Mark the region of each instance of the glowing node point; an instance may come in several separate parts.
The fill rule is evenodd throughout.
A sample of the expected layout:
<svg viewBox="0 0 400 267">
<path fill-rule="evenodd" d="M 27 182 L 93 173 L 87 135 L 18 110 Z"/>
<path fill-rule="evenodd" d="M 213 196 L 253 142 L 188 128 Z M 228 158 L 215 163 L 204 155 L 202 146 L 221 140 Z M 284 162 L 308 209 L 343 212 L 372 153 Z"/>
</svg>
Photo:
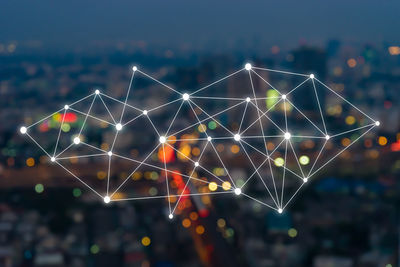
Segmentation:
<svg viewBox="0 0 400 267">
<path fill-rule="evenodd" d="M 242 192 L 241 188 L 235 188 L 234 192 L 236 195 L 240 195 Z"/>
<path fill-rule="evenodd" d="M 250 97 L 247 97 L 246 100 L 246 102 L 250 102 L 251 101 Z"/>
<path fill-rule="evenodd" d="M 240 141 L 241 137 L 239 134 L 235 134 L 234 137 L 235 142 L 236 141 Z"/>
<path fill-rule="evenodd" d="M 314 74 L 310 74 L 309 78 L 310 77 L 312 79 L 316 78 L 315 77 Z"/>
<path fill-rule="evenodd" d="M 56 158 L 55 160 L 55 157 L 51 157 L 51 162 L 55 162 Z"/>
<path fill-rule="evenodd" d="M 97 88 L 95 91 L 96 96 L 97 95 L 101 93 L 100 92 Z"/>
<path fill-rule="evenodd" d="M 211 135 L 210 137 L 209 135 L 207 138 L 208 141 L 211 141 L 212 139 Z"/>
<path fill-rule="evenodd" d="M 133 71 L 137 71 L 137 66 L 133 66 L 132 69 Z"/>
<path fill-rule="evenodd" d="M 309 182 L 308 181 L 308 178 L 304 178 L 303 181 L 305 183 Z"/>
<path fill-rule="evenodd" d="M 278 210 L 278 214 L 279 212 L 281 214 L 283 211 L 282 207 L 281 209 L 280 207 Z"/>
<path fill-rule="evenodd" d="M 190 97 L 188 93 L 184 93 L 182 96 L 182 99 L 186 101 L 189 100 Z"/>
<path fill-rule="evenodd" d="M 24 126 L 20 128 L 20 132 L 21 134 L 25 134 L 27 132 L 27 128 Z"/>
<path fill-rule="evenodd" d="M 148 113 L 148 111 L 147 110 L 143 110 L 143 115 L 147 115 Z"/>
<path fill-rule="evenodd" d="M 168 218 L 169 216 L 169 219 L 173 219 L 173 214 L 169 214 Z"/>
<path fill-rule="evenodd" d="M 194 164 L 197 168 L 199 166 L 199 162 L 195 162 Z"/>
<path fill-rule="evenodd" d="M 249 71 L 250 69 L 251 71 L 252 65 L 250 63 L 246 63 L 248 64 L 245 64 L 245 69 Z"/>
<path fill-rule="evenodd" d="M 376 121 L 375 124 L 376 126 L 380 126 L 380 122 L 378 121 Z"/>
<path fill-rule="evenodd" d="M 281 98 L 285 100 L 287 97 L 284 93 L 281 97 L 283 97 Z"/>
<path fill-rule="evenodd" d="M 66 104 L 64 107 L 65 110 L 68 110 L 69 108 L 68 104 L 67 106 Z"/>
<path fill-rule="evenodd" d="M 284 135 L 284 137 L 287 141 L 288 140 L 291 138 L 291 134 L 288 132 L 287 131 Z"/>
<path fill-rule="evenodd" d="M 104 203 L 108 204 L 110 201 L 110 197 L 109 196 L 105 196 L 103 200 L 104 200 Z"/>
<path fill-rule="evenodd" d="M 326 140 L 329 140 L 330 138 L 329 134 L 328 136 L 327 134 L 325 137 Z"/>
<path fill-rule="evenodd" d="M 164 136 L 160 136 L 159 138 L 159 142 L 163 144 L 166 142 L 166 137 Z"/>
<path fill-rule="evenodd" d="M 73 141 L 75 144 L 79 144 L 81 141 L 79 137 L 75 137 L 73 140 Z"/>
<path fill-rule="evenodd" d="M 110 158 L 113 154 L 112 151 L 108 151 L 110 152 L 107 152 L 108 156 L 110 156 Z"/>
<path fill-rule="evenodd" d="M 117 131 L 120 131 L 122 128 L 122 124 L 121 123 L 117 123 L 116 126 L 115 126 Z"/>
</svg>

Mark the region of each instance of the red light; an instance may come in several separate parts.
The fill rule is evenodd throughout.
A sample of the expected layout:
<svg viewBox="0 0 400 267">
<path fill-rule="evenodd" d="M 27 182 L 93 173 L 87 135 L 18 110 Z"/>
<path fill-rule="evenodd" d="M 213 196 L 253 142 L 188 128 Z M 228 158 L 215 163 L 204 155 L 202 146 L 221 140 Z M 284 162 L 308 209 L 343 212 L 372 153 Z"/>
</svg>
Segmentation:
<svg viewBox="0 0 400 267">
<path fill-rule="evenodd" d="M 391 108 L 392 106 L 392 102 L 390 101 L 384 101 L 384 108 L 387 109 Z"/>
<path fill-rule="evenodd" d="M 399 140 L 396 142 L 391 144 L 391 150 L 394 152 L 400 151 L 400 140 Z"/>
<path fill-rule="evenodd" d="M 209 215 L 209 211 L 206 209 L 203 209 L 199 210 L 199 216 L 203 218 L 210 216 Z"/>
<path fill-rule="evenodd" d="M 43 122 L 41 125 L 40 123 L 39 130 L 41 132 L 47 132 L 49 130 L 49 126 L 47 121 Z"/>
<path fill-rule="evenodd" d="M 181 175 L 177 173 L 179 172 L 178 171 L 174 171 L 174 173 L 172 175 L 173 180 L 177 186 L 177 187 L 180 193 L 185 187 L 185 184 L 183 180 Z M 185 195 L 190 193 L 190 192 L 187 186 L 183 194 Z M 182 196 L 182 199 L 184 199 L 188 197 L 189 196 Z"/>
<path fill-rule="evenodd" d="M 175 156 L 174 151 L 170 146 L 166 145 L 163 145 L 165 146 L 159 148 L 158 154 L 158 158 L 160 162 L 164 162 L 167 163 L 172 162 L 175 160 Z M 165 156 L 164 158 L 164 154 L 165 152 Z"/>
<path fill-rule="evenodd" d="M 61 123 L 63 120 L 66 123 L 75 123 L 77 120 L 77 115 L 74 113 L 65 113 L 65 115 L 62 115 L 58 117 L 57 121 Z M 64 116 L 64 120 L 63 118 Z"/>
</svg>

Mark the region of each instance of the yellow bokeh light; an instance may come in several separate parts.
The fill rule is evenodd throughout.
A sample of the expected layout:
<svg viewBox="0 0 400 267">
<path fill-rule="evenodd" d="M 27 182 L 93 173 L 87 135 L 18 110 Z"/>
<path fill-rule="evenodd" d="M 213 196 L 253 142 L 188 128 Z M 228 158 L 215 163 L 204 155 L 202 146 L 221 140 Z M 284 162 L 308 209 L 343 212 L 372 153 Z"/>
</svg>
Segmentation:
<svg viewBox="0 0 400 267">
<path fill-rule="evenodd" d="M 183 227 L 187 228 L 191 226 L 191 222 L 190 219 L 186 218 L 182 221 L 182 223 Z"/>
<path fill-rule="evenodd" d="M 203 203 L 203 204 L 208 205 L 211 203 L 211 200 L 209 196 L 207 195 L 203 195 L 202 197 L 201 195 L 201 199 Z"/>
<path fill-rule="evenodd" d="M 26 160 L 26 165 L 30 167 L 33 167 L 35 165 L 35 161 L 34 158 L 31 157 Z"/>
<path fill-rule="evenodd" d="M 204 226 L 200 225 L 199 224 L 196 228 L 196 233 L 200 235 L 204 233 L 205 231 L 205 230 Z"/>
<path fill-rule="evenodd" d="M 142 177 L 142 172 L 138 171 L 136 172 L 132 175 L 132 179 L 135 180 L 140 180 Z"/>
<path fill-rule="evenodd" d="M 283 158 L 279 157 L 275 159 L 274 162 L 276 166 L 280 167 L 284 165 L 284 163 L 285 163 Z"/>
<path fill-rule="evenodd" d="M 191 156 L 191 146 L 187 144 L 186 144 L 182 146 L 179 150 L 180 153 L 177 153 L 177 157 L 181 160 L 183 161 L 187 161 Z"/>
<path fill-rule="evenodd" d="M 386 145 L 388 141 L 386 137 L 382 136 L 381 135 L 378 139 L 378 141 L 379 145 L 384 146 Z"/>
<path fill-rule="evenodd" d="M 170 138 L 169 136 L 167 140 L 169 144 L 173 144 L 176 143 L 176 138 L 177 140 L 176 136 L 170 136 Z"/>
<path fill-rule="evenodd" d="M 151 242 L 151 239 L 148 237 L 146 236 L 142 238 L 141 242 L 143 246 L 149 246 Z"/>
<path fill-rule="evenodd" d="M 288 235 L 293 238 L 297 236 L 298 232 L 295 228 L 290 228 L 288 231 Z"/>
<path fill-rule="evenodd" d="M 200 124 L 198 127 L 198 131 L 202 133 L 206 131 L 207 130 L 207 126 L 203 124 Z"/>
<path fill-rule="evenodd" d="M 231 152 L 235 154 L 236 154 L 240 151 L 240 147 L 237 145 L 232 145 L 231 148 Z"/>
<path fill-rule="evenodd" d="M 231 185 L 230 182 L 226 181 L 222 183 L 222 188 L 225 190 L 230 190 L 231 189 Z"/>
<path fill-rule="evenodd" d="M 195 156 L 199 156 L 201 152 L 199 148 L 198 147 L 194 147 L 192 150 L 192 154 Z"/>
<path fill-rule="evenodd" d="M 226 226 L 226 221 L 223 219 L 221 218 L 217 220 L 217 223 L 218 227 L 222 228 Z"/>
<path fill-rule="evenodd" d="M 305 165 L 309 164 L 310 160 L 310 158 L 308 156 L 304 155 L 300 157 L 299 160 L 300 164 Z"/>
<path fill-rule="evenodd" d="M 97 174 L 97 178 L 101 180 L 105 179 L 107 175 L 106 172 L 102 171 L 98 171 Z"/>
<path fill-rule="evenodd" d="M 208 187 L 210 191 L 216 191 L 218 187 L 218 185 L 214 182 L 210 182 L 212 183 L 209 183 Z"/>
<path fill-rule="evenodd" d="M 192 221 L 194 221 L 198 219 L 198 214 L 195 212 L 191 212 L 189 216 Z"/>
<path fill-rule="evenodd" d="M 345 120 L 346 124 L 351 125 L 355 123 L 356 121 L 355 117 L 354 117 L 350 115 L 351 116 L 347 116 Z"/>
<path fill-rule="evenodd" d="M 341 142 L 343 146 L 347 146 L 350 145 L 351 141 L 349 138 L 343 138 L 341 141 Z"/>
<path fill-rule="evenodd" d="M 109 146 L 108 143 L 102 143 L 101 145 L 101 149 L 107 151 L 109 150 Z"/>
</svg>

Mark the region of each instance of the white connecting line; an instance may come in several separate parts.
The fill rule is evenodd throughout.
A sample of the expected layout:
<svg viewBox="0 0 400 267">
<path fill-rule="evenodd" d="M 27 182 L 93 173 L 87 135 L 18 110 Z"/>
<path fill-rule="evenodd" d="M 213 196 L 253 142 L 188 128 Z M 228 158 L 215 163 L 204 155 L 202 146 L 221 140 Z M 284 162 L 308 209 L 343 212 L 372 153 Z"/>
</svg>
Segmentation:
<svg viewBox="0 0 400 267">
<path fill-rule="evenodd" d="M 50 161 L 61 167 L 107 203 L 117 201 L 156 199 L 160 198 L 168 201 L 169 218 L 171 219 L 183 197 L 226 194 L 242 195 L 256 202 L 281 213 L 294 198 L 307 181 L 329 163 L 375 127 L 379 126 L 380 122 L 373 119 L 343 97 L 313 76 L 311 75 L 254 67 L 247 63 L 245 67 L 191 93 L 183 93 L 160 81 L 134 66 L 127 91 L 123 101 L 105 94 L 98 89 L 85 97 L 28 126 L 20 127 L 20 133 L 27 136 L 49 157 Z M 338 133 L 332 133 L 328 127 L 317 88 L 317 83 L 328 90 L 367 118 L 372 123 Z M 140 160 L 118 154 L 115 150 L 115 145 L 121 131 L 141 118 L 149 123 L 157 138 L 150 152 Z M 115 196 L 141 167 L 156 169 L 163 174 L 160 178 L 165 180 L 166 194 L 121 198 Z M 100 193 L 61 163 L 64 160 L 101 157 L 108 156 L 105 194 Z M 128 103 L 132 91 L 138 74 L 158 84 L 177 97 L 173 100 L 148 110 L 136 107 Z M 198 94 L 235 76 L 243 72 L 247 72 L 250 89 L 246 97 L 202 96 Z M 82 133 L 87 125 L 88 117 L 115 128 L 112 144 L 109 151 L 84 142 Z M 49 152 L 34 139 L 30 133 L 31 128 L 62 112 L 62 117 L 54 148 Z M 313 94 L 309 98 L 314 98 L 318 108 L 319 119 L 322 123 L 322 129 L 297 106 L 288 97 L 311 81 Z M 232 161 L 221 156 L 217 143 L 227 141 L 237 143 L 242 152 L 240 161 L 247 160 L 251 163 L 243 168 L 253 170 L 248 177 L 236 177 L 230 165 Z M 295 139 L 324 140 L 309 170 L 305 170 L 293 144 Z M 66 114 L 70 111 L 84 116 L 83 122 L 70 144 L 65 149 L 59 149 Z M 335 138 L 362 130 L 365 130 L 341 150 L 320 166 L 317 165 L 328 142 Z M 295 76 L 304 80 L 284 94 L 272 85 L 265 76 L 260 75 L 259 71 Z M 110 190 L 113 159 L 124 159 L 137 165 L 115 190 Z M 288 121 L 287 107 L 293 108 L 301 118 L 307 121 L 319 135 L 291 133 Z M 172 115 L 166 131 L 162 131 L 160 125 L 155 124 L 151 117 L 154 112 L 173 105 L 179 106 Z M 191 165 L 188 175 L 176 170 L 176 166 L 169 166 L 166 154 L 167 148 Z M 201 149 L 195 160 L 176 148 L 170 140 L 171 136 L 176 143 L 200 143 Z M 257 79 L 276 92 L 279 96 L 271 97 L 257 96 L 257 86 L 252 80 Z M 252 180 L 260 184 L 265 193 L 261 200 L 244 192 Z M 231 130 L 220 118 L 224 113 L 242 110 L 236 119 L 235 126 Z M 168 175 L 179 175 L 187 180 L 182 188 L 173 194 Z M 98 153 L 70 156 L 62 156 L 71 148 L 77 146 L 91 148 Z M 100 101 L 112 122 L 94 115 L 93 106 L 96 101 Z M 275 109 L 283 105 L 284 126 L 279 126 L 271 114 Z M 220 101 L 218 106 L 227 107 L 213 114 L 206 112 L 208 101 Z M 122 105 L 122 111 L 118 119 L 112 112 L 105 100 Z M 183 122 L 177 118 L 184 112 L 186 117 L 194 121 L 177 130 L 177 125 Z M 219 135 L 209 131 L 203 123 L 214 122 L 219 128 Z M 161 153 L 162 167 L 152 163 L 152 157 L 157 150 Z M 86 111 L 77 110 L 77 103 L 92 99 Z M 294 182 L 301 183 L 288 198 L 283 198 L 287 187 L 295 187 Z M 201 134 L 186 136 L 182 134 L 202 126 Z M 273 99 L 273 102 L 266 111 L 262 110 L 260 103 Z M 215 165 L 222 166 L 223 175 L 217 175 L 211 170 Z M 125 119 L 128 108 L 138 113 L 134 118 Z M 208 186 L 211 190 L 197 190 L 191 183 Z M 266 125 L 274 127 L 277 134 L 265 133 Z M 283 162 L 278 165 L 272 155 L 281 154 Z M 198 172 L 204 173 L 209 179 L 198 178 Z M 290 165 L 288 161 L 290 153 L 295 163 Z M 293 181 L 288 180 L 289 174 L 297 178 Z M 271 140 L 278 140 L 270 150 Z M 208 167 L 211 155 L 214 165 Z M 258 135 L 249 134 L 257 128 Z M 198 103 L 205 100 L 206 104 L 202 105 Z M 259 141 L 252 145 L 252 140 Z M 261 157 L 261 162 L 255 162 Z"/>
</svg>

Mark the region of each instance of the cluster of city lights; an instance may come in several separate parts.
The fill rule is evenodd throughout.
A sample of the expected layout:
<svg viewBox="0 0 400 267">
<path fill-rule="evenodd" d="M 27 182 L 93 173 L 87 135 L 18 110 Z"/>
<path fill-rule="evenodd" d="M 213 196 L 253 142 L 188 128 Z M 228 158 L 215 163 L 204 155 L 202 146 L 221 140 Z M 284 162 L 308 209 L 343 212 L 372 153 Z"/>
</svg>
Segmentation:
<svg viewBox="0 0 400 267">
<path fill-rule="evenodd" d="M 81 178 L 76 175 L 61 162 L 60 154 L 55 154 L 61 137 L 61 131 L 65 116 L 61 117 L 60 128 L 55 144 L 54 153 L 46 150 L 39 143 L 30 133 L 30 129 L 55 113 L 29 126 L 23 126 L 19 128 L 20 133 L 30 138 L 46 155 L 51 163 L 58 165 L 102 199 L 106 204 L 116 201 L 143 200 L 148 199 L 163 198 L 168 200 L 168 218 L 173 219 L 177 207 L 182 198 L 198 195 L 230 194 L 236 197 L 246 197 L 281 214 L 303 186 L 312 177 L 353 144 L 375 127 L 379 126 L 380 122 L 373 119 L 321 81 L 313 74 L 303 74 L 255 67 L 248 63 L 243 68 L 229 75 L 191 93 L 178 91 L 144 72 L 136 66 L 132 67 L 132 77 L 124 101 L 115 100 L 122 108 L 121 120 L 115 119 L 110 124 L 114 126 L 115 135 L 114 144 L 118 136 L 118 132 L 126 131 L 126 126 L 135 120 L 124 121 L 123 117 L 126 107 L 133 107 L 128 103 L 129 95 L 133 89 L 132 83 L 136 74 L 140 73 L 166 90 L 176 95 L 176 99 L 159 107 L 146 109 L 134 108 L 140 112 L 139 117 L 149 120 L 158 137 L 154 140 L 155 149 L 151 150 L 142 162 L 132 157 L 128 159 L 139 164 L 114 190 L 109 190 L 110 176 L 110 169 L 114 158 L 127 158 L 119 154 L 113 146 L 108 150 L 97 148 L 99 154 L 90 156 L 109 156 L 107 179 L 107 190 L 103 193 L 92 187 Z M 249 77 L 249 91 L 247 96 L 236 100 L 235 107 L 240 105 L 244 107 L 243 115 L 238 118 L 238 130 L 231 130 L 222 122 L 218 120 L 217 116 L 232 109 L 232 105 L 225 109 L 210 115 L 206 107 L 202 107 L 197 102 L 198 94 L 208 88 L 243 72 L 248 73 Z M 205 128 L 201 130 L 201 136 L 197 137 L 196 141 L 203 144 L 199 155 L 195 160 L 183 155 L 192 166 L 192 171 L 187 175 L 183 175 L 187 180 L 177 193 L 172 193 L 169 187 L 168 175 L 176 174 L 176 169 L 169 168 L 165 160 L 165 148 L 171 148 L 176 154 L 183 154 L 168 141 L 175 134 L 191 128 L 196 128 L 208 121 L 213 121 L 227 133 L 221 136 L 210 132 Z M 286 110 L 284 114 L 286 125 L 280 127 L 268 116 L 273 109 L 263 110 L 259 107 L 258 100 L 266 101 L 266 97 L 257 97 L 251 75 L 256 75 L 270 87 L 277 92 L 276 100 L 274 106 L 279 103 L 292 106 L 315 128 L 318 135 L 309 136 L 297 134 L 288 127 Z M 369 123 L 363 126 L 337 133 L 330 130 L 325 121 L 316 87 L 317 83 L 362 115 Z M 167 193 L 162 195 L 121 198 L 115 197 L 129 179 L 142 166 L 152 167 L 165 173 L 165 185 Z M 173 118 L 168 128 L 176 127 L 177 115 L 182 106 L 186 105 L 193 113 L 194 121 L 172 134 L 158 131 L 157 122 L 151 119 L 152 111 L 170 104 L 179 106 L 177 113 L 169 115 Z M 239 184 L 231 175 L 232 163 L 220 156 L 215 145 L 216 140 L 234 143 L 240 150 L 243 157 L 247 159 L 250 163 L 247 169 L 251 169 L 251 175 L 241 178 L 245 181 Z M 307 82 L 311 83 L 314 89 L 315 95 L 318 105 L 317 113 L 322 123 L 323 127 L 318 126 L 295 105 L 296 101 L 292 95 L 295 90 L 299 90 Z M 288 75 L 294 75 L 303 79 L 301 83 L 284 94 L 259 75 L 257 71 L 263 71 Z M 363 129 L 361 134 L 352 140 L 342 149 L 333 155 L 320 166 L 316 165 L 327 143 L 344 134 L 356 132 Z M 323 144 L 316 157 L 311 162 L 308 156 L 297 156 L 293 147 L 294 138 L 321 140 Z M 264 201 L 249 194 L 246 187 L 249 181 L 259 178 L 270 201 Z M 221 166 L 226 176 L 225 180 L 209 171 L 214 166 L 208 166 L 202 156 L 206 149 L 210 150 L 215 156 L 215 160 Z M 79 131 L 73 138 L 70 147 L 85 146 L 89 145 L 82 137 L 82 130 L 85 126 L 88 117 L 103 120 L 96 117 L 90 106 L 87 112 L 81 112 L 86 117 Z M 97 88 L 89 95 L 71 104 L 64 105 L 61 111 L 74 110 L 74 106 L 84 99 L 93 99 L 92 106 L 95 99 L 105 97 L 114 99 Z M 285 180 L 289 174 L 299 179 L 299 187 L 291 192 L 290 196 L 285 196 Z M 164 168 L 153 165 L 147 161 L 157 148 L 164 152 Z M 207 192 L 194 192 L 189 189 L 192 181 L 203 183 L 211 190 Z M 243 120 L 250 107 L 254 108 L 257 112 L 246 129 L 242 129 Z M 286 159 L 291 148 L 301 174 L 294 170 L 288 165 Z M 278 134 L 272 135 L 264 131 L 263 120 L 268 120 L 272 126 L 276 126 Z M 265 159 L 261 164 L 257 164 L 250 155 L 249 150 L 255 151 Z M 198 171 L 204 172 L 216 181 L 199 179 L 193 174 Z M 278 145 L 271 152 L 267 147 L 267 140 L 271 139 L 280 140 Z M 233 99 L 229 97 L 202 96 L 201 99 L 228 101 Z M 251 138 L 257 138 L 262 141 L 264 145 L 259 147 L 254 147 L 249 143 Z M 260 136 L 249 135 L 246 131 L 251 127 L 259 127 Z M 272 170 L 272 164 L 282 169 L 280 178 Z M 272 154 L 279 148 L 284 150 L 279 158 L 273 158 Z M 261 167 L 271 170 L 266 181 L 265 172 L 261 172 Z M 308 172 L 303 171 L 301 165 L 313 165 Z M 197 115 L 196 110 L 200 110 L 206 118 L 202 119 Z M 150 239 L 145 238 L 141 241 L 145 245 L 150 244 Z M 346 124 L 353 124 L 353 117 L 348 117 Z M 171 204 L 170 198 L 176 198 L 175 204 Z M 108 111 L 112 115 L 106 103 L 102 100 Z M 75 157 L 80 158 L 91 155 L 79 155 Z M 282 188 L 276 188 L 279 180 Z M 42 187 L 36 190 L 43 191 Z M 184 138 L 177 141 L 185 141 Z M 296 235 L 293 230 L 292 236 Z"/>
</svg>

